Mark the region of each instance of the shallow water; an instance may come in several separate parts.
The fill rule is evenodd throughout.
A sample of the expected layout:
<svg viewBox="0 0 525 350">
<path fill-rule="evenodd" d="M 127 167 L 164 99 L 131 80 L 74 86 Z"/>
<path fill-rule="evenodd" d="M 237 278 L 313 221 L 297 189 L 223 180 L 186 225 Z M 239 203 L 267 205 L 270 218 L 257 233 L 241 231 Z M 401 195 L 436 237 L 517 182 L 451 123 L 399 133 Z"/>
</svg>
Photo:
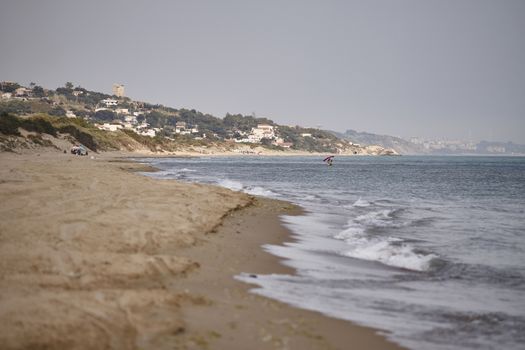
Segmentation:
<svg viewBox="0 0 525 350">
<path fill-rule="evenodd" d="M 153 177 L 217 184 L 234 190 L 291 201 L 304 207 L 308 214 L 301 216 L 283 216 L 282 221 L 294 234 L 295 241 L 281 246 L 266 245 L 264 249 L 285 259 L 285 263 L 297 269 L 298 275 L 266 275 L 252 280 L 248 272 L 236 278 L 260 285 L 254 292 L 298 306 L 387 331 L 390 339 L 412 349 L 490 349 L 495 348 L 520 349 L 525 342 L 525 158 L 510 157 L 336 157 L 333 167 L 326 166 L 319 157 L 232 157 L 147 159 L 149 163 L 159 167 L 162 171 L 148 175 Z"/>
</svg>

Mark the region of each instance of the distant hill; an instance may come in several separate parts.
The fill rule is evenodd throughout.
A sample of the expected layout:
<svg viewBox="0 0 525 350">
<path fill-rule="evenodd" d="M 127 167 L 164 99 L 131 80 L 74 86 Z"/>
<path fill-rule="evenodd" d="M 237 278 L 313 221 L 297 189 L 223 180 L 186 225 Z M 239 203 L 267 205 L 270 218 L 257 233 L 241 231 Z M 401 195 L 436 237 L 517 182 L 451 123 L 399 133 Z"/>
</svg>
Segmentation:
<svg viewBox="0 0 525 350">
<path fill-rule="evenodd" d="M 412 155 L 429 153 L 420 145 L 418 145 L 400 138 L 386 135 L 380 135 L 371 133 L 354 131 L 350 129 L 343 133 L 333 132 L 333 134 L 340 138 L 365 146 L 378 145 L 385 148 L 389 148 L 395 150 L 398 154 Z"/>
<path fill-rule="evenodd" d="M 407 155 L 525 155 L 525 145 L 518 144 L 511 142 L 496 142 L 482 141 L 478 143 L 461 141 L 420 141 L 420 143 L 415 143 L 396 137 L 363 132 L 358 132 L 354 130 L 348 130 L 343 133 L 331 132 L 339 138 L 364 146 L 375 145 L 395 150 L 397 153 Z"/>
<path fill-rule="evenodd" d="M 329 131 L 305 127 L 280 125 L 267 118 L 228 113 L 223 119 L 191 109 L 181 109 L 139 101 L 134 101 L 127 97 L 111 95 L 85 89 L 68 82 L 64 86 L 53 90 L 44 88 L 33 83 L 26 87 L 14 82 L 0 82 L 0 142 L 6 150 L 15 149 L 11 145 L 15 140 L 22 145 L 44 144 L 40 139 L 40 133 L 56 136 L 67 134 L 93 151 L 146 149 L 152 152 L 171 152 L 184 150 L 206 152 L 213 148 L 221 152 L 251 153 L 272 152 L 301 152 L 331 154 L 364 155 L 396 155 L 396 151 L 371 144 L 360 146 L 339 138 Z M 32 137 L 31 142 L 26 142 L 28 137 Z M 25 130 L 22 134 L 19 129 Z"/>
</svg>

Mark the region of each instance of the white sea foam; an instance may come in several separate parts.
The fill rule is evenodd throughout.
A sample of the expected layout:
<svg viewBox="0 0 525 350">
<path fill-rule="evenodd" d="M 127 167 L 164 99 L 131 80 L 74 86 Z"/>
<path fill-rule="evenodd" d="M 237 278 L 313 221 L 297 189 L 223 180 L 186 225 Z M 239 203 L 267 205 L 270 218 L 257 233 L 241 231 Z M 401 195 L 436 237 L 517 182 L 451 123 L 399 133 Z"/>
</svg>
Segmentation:
<svg viewBox="0 0 525 350">
<path fill-rule="evenodd" d="M 312 201 L 317 199 L 317 197 L 313 195 L 307 194 L 303 195 L 301 194 L 302 199 L 308 201 Z"/>
<path fill-rule="evenodd" d="M 361 199 L 361 197 L 359 197 L 359 199 L 354 202 L 352 206 L 355 207 L 368 207 L 372 204 L 371 203 L 365 200 Z"/>
<path fill-rule="evenodd" d="M 245 192 L 252 195 L 267 197 L 275 197 L 276 195 L 276 193 L 262 187 L 256 186 L 254 186 L 244 190 L 244 192 Z"/>
<path fill-rule="evenodd" d="M 341 254 L 345 256 L 371 261 L 377 261 L 386 265 L 401 268 L 418 271 L 423 271 L 428 270 L 431 261 L 438 256 L 431 254 L 425 254 L 417 253 L 412 245 L 404 242 L 400 239 L 394 237 L 368 236 L 365 231 L 366 226 L 362 225 L 356 218 L 347 229 L 335 235 L 334 238 L 344 240 L 350 249 L 345 249 Z M 387 215 L 387 212 L 380 215 Z M 360 220 L 367 222 L 367 220 Z"/>
<path fill-rule="evenodd" d="M 218 182 L 218 184 L 221 186 L 230 189 L 234 191 L 239 191 L 243 190 L 243 185 L 241 182 L 228 179 L 223 179 Z"/>
<path fill-rule="evenodd" d="M 385 209 L 378 211 L 371 212 L 359 216 L 354 219 L 354 222 L 367 226 L 376 227 L 396 227 L 403 226 L 399 223 L 394 222 L 392 215 L 396 210 L 390 209 Z"/>
<path fill-rule="evenodd" d="M 185 168 L 181 169 L 175 169 L 163 170 L 156 172 L 154 172 L 147 175 L 149 175 L 156 178 L 165 179 L 178 179 L 185 176 L 184 173 L 195 172 L 196 170 Z"/>
<path fill-rule="evenodd" d="M 353 239 L 355 239 L 359 237 L 364 234 L 364 228 L 358 227 L 350 227 L 345 230 L 335 235 L 334 238 L 342 240 Z"/>
<path fill-rule="evenodd" d="M 414 251 L 414 247 L 409 244 L 404 243 L 400 243 L 398 239 L 390 237 L 384 240 L 376 239 L 367 240 L 363 237 L 352 241 L 347 240 L 347 242 L 352 248 L 344 252 L 343 255 L 355 258 L 372 261 L 377 261 L 387 265 L 411 270 L 422 271 L 426 271 L 430 266 L 430 262 L 438 256 L 431 254 L 419 254 Z"/>
<path fill-rule="evenodd" d="M 269 197 L 274 197 L 278 194 L 270 190 L 257 186 L 252 186 L 248 187 L 244 186 L 241 182 L 229 179 L 222 179 L 217 183 L 221 186 L 230 189 L 234 191 L 242 191 L 249 194 L 258 196 Z"/>
<path fill-rule="evenodd" d="M 172 179 L 177 178 L 178 172 L 174 171 L 166 170 L 162 171 L 155 172 L 148 174 L 149 176 L 161 179 Z"/>
</svg>

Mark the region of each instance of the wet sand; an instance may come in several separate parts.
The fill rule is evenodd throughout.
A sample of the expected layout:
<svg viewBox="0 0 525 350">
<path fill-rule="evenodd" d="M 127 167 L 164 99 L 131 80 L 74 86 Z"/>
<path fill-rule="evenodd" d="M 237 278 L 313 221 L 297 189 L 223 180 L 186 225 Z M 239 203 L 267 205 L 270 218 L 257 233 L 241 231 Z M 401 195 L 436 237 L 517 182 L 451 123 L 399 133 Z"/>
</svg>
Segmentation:
<svg viewBox="0 0 525 350">
<path fill-rule="evenodd" d="M 0 348 L 5 349 L 36 348 L 125 349 L 397 349 L 374 330 L 299 309 L 249 293 L 250 285 L 237 281 L 232 277 L 244 271 L 252 274 L 275 273 L 295 273 L 259 247 L 263 244 L 284 242 L 290 235 L 280 224 L 278 215 L 298 210 L 287 203 L 258 198 L 216 187 L 151 179 L 130 171 L 151 170 L 146 167 L 107 155 L 95 155 L 96 159 L 53 152 L 21 155 L 0 152 Z"/>
</svg>

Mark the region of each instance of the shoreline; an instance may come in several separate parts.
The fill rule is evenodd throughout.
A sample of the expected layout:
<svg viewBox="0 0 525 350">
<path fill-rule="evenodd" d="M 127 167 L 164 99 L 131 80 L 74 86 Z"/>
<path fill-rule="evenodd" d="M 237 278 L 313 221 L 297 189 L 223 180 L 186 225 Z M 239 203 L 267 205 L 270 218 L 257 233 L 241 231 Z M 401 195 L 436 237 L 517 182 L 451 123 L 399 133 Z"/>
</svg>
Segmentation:
<svg viewBox="0 0 525 350">
<path fill-rule="evenodd" d="M 34 346 L 94 348 L 170 348 L 197 349 L 245 348 L 264 349 L 283 348 L 320 349 L 368 348 L 399 349 L 374 330 L 294 307 L 250 293 L 253 286 L 233 279 L 238 274 L 294 273 L 293 269 L 282 264 L 280 259 L 263 251 L 260 245 L 282 243 L 290 239 L 289 232 L 280 224 L 279 215 L 296 210 L 290 203 L 254 197 L 212 186 L 155 180 L 129 171 L 146 171 L 153 168 L 110 154 L 97 154 L 95 159 L 54 152 L 43 152 L 38 155 L 0 154 L 2 165 L 0 186 L 2 197 L 0 233 L 2 256 L 0 287 L 0 343 L 6 348 Z"/>
<path fill-rule="evenodd" d="M 318 312 L 295 307 L 277 300 L 258 295 L 251 292 L 255 285 L 239 281 L 233 278 L 241 273 L 249 274 L 255 280 L 259 274 L 295 274 L 297 270 L 284 264 L 282 259 L 262 250 L 262 244 L 281 244 L 291 241 L 291 232 L 282 225 L 279 216 L 284 214 L 291 215 L 299 215 L 302 209 L 290 203 L 264 198 L 257 198 L 253 204 L 228 216 L 219 227 L 216 233 L 210 237 L 206 245 L 212 245 L 218 252 L 214 261 L 221 263 L 204 265 L 188 281 L 189 291 L 195 291 L 214 301 L 208 310 L 195 310 L 189 319 L 189 324 L 204 328 L 199 331 L 211 334 L 217 332 L 221 336 L 213 340 L 214 348 L 223 349 L 341 349 L 403 349 L 398 345 L 390 342 L 375 329 L 357 325 L 348 321 L 330 317 Z M 207 246 L 188 247 L 190 255 L 202 261 L 210 250 Z M 242 247 L 243 251 L 231 254 L 232 248 Z M 236 246 L 239 237 L 242 237 L 243 242 Z"/>
<path fill-rule="evenodd" d="M 217 152 L 203 153 L 186 151 L 170 152 L 152 152 L 130 151 L 105 151 L 94 154 L 103 154 L 110 155 L 121 158 L 133 158 L 137 159 L 144 158 L 188 158 L 211 157 L 323 157 L 323 158 L 330 154 L 338 157 L 354 157 L 358 158 L 367 157 L 394 157 L 403 156 L 399 154 L 394 155 L 388 154 L 383 155 L 379 154 L 341 154 L 326 152 L 323 153 L 319 152 L 293 151 L 275 151 L 267 150 L 266 152 L 256 153 L 223 152 Z"/>
</svg>

